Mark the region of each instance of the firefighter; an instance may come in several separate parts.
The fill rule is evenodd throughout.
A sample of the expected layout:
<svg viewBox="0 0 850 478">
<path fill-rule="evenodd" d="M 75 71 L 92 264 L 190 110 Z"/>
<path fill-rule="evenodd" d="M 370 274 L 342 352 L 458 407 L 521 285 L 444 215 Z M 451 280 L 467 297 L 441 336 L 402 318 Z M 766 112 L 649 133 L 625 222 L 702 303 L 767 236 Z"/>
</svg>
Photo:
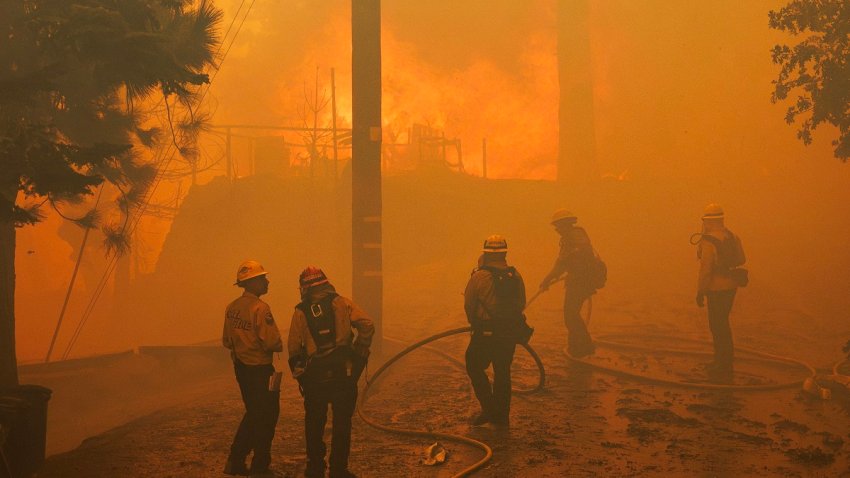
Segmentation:
<svg viewBox="0 0 850 478">
<path fill-rule="evenodd" d="M 567 351 L 573 357 L 582 357 L 592 354 L 596 349 L 580 313 L 582 305 L 604 282 L 604 277 L 600 279 L 594 277 L 601 261 L 596 257 L 588 235 L 582 227 L 576 226 L 577 216 L 565 209 L 558 209 L 552 216 L 551 223 L 560 237 L 560 249 L 559 254 L 551 270 L 542 281 L 538 289 L 543 292 L 563 274 L 567 274 L 565 281 L 564 320 L 568 335 Z"/>
<path fill-rule="evenodd" d="M 245 290 L 243 294 L 226 307 L 222 343 L 231 353 L 236 377 L 246 410 L 233 441 L 224 471 L 228 475 L 274 476 L 269 470 L 271 459 L 271 445 L 279 413 L 279 391 L 270 391 L 270 378 L 275 372 L 272 362 L 274 352 L 282 352 L 281 337 L 269 306 L 259 298 L 268 292 L 269 281 L 265 270 L 259 262 L 247 259 L 239 267 L 235 284 Z M 253 456 L 250 470 L 246 467 L 245 460 L 252 450 Z"/>
<path fill-rule="evenodd" d="M 697 244 L 697 255 L 700 262 L 697 285 L 696 303 L 700 308 L 707 304 L 709 327 L 713 337 L 714 359 L 705 366 L 710 379 L 727 383 L 732 380 L 733 368 L 734 348 L 729 316 L 738 287 L 746 284 L 746 272 L 738 267 L 746 261 L 740 239 L 724 226 L 724 212 L 721 206 L 712 203 L 706 206 L 702 219 L 703 226 L 700 240 Z M 738 275 L 742 270 L 744 275 Z"/>
<path fill-rule="evenodd" d="M 327 466 L 325 456 L 327 451 L 323 438 L 329 404 L 332 408 L 332 435 L 329 461 L 331 478 L 343 478 L 356 477 L 348 469 L 352 420 L 358 392 L 357 382 L 366 364 L 374 331 L 373 321 L 351 300 L 338 294 L 321 269 L 310 266 L 300 274 L 299 282 L 302 302 L 297 305 L 293 313 L 288 340 L 289 364 L 304 399 L 307 464 L 304 477 L 324 477 Z"/>
<path fill-rule="evenodd" d="M 474 427 L 491 423 L 498 426 L 508 426 L 511 397 L 511 366 L 517 341 L 527 341 L 517 329 L 527 327 L 522 313 L 526 303 L 525 287 L 521 276 L 515 268 L 509 266 L 506 261 L 507 243 L 502 235 L 492 235 L 485 240 L 478 267 L 473 270 L 464 293 L 464 309 L 472 330 L 470 342 L 465 354 L 466 368 L 482 411 L 471 420 Z M 493 370 L 493 383 L 489 379 L 485 370 L 492 364 Z"/>
</svg>

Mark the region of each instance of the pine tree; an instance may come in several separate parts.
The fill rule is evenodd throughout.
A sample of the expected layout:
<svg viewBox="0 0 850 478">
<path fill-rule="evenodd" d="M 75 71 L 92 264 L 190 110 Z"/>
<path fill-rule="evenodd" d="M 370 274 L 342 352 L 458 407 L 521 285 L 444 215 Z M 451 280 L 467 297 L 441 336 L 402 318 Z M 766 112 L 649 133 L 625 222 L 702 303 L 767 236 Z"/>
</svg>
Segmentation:
<svg viewBox="0 0 850 478">
<path fill-rule="evenodd" d="M 75 218 L 82 227 L 103 227 L 109 244 L 119 252 L 126 246 L 129 214 L 145 196 L 158 171 L 154 163 L 143 161 L 143 147 L 155 144 L 162 128 L 144 128 L 147 117 L 137 106 L 160 94 L 166 106 L 177 103 L 189 108 L 189 123 L 199 120 L 192 115 L 193 95 L 209 78 L 203 71 L 214 64 L 214 55 L 221 12 L 210 1 L 202 0 L 195 6 L 188 0 L 130 0 L 119 2 L 104 0 L 30 0 L 0 3 L 0 388 L 17 384 L 14 295 L 15 285 L 15 228 L 37 223 L 42 217 L 41 207 L 50 206 L 60 211 L 63 204 L 76 203 L 93 194 L 101 184 L 109 183 L 120 192 L 119 206 L 124 218 L 123 222 L 100 224 L 96 212 Z M 173 133 L 171 137 L 183 154 L 190 149 L 178 143 L 179 136 Z"/>
</svg>

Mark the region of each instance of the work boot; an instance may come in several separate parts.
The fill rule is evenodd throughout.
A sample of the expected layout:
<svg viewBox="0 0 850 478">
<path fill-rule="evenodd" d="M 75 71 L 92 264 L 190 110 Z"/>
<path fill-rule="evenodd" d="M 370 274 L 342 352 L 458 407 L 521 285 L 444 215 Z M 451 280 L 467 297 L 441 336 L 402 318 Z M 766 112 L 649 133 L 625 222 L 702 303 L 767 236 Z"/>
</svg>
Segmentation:
<svg viewBox="0 0 850 478">
<path fill-rule="evenodd" d="M 333 470 L 332 469 L 329 475 L 329 478 L 357 478 L 357 475 L 356 475 L 347 469 L 339 471 Z"/>
<path fill-rule="evenodd" d="M 713 382 L 723 384 L 731 384 L 733 381 L 733 370 L 731 365 L 724 365 L 713 362 L 706 365 L 706 373 L 710 382 Z"/>
<path fill-rule="evenodd" d="M 326 464 L 323 462 L 319 465 L 312 464 L 308 461 L 304 474 L 304 478 L 324 478 L 325 476 Z"/>
<path fill-rule="evenodd" d="M 276 478 L 280 475 L 269 469 L 264 469 L 266 470 L 251 471 L 249 477 L 252 478 Z"/>
<path fill-rule="evenodd" d="M 243 461 L 232 459 L 228 459 L 223 472 L 228 475 L 239 476 L 249 476 L 249 471 L 243 460 Z"/>
<path fill-rule="evenodd" d="M 579 346 L 569 347 L 568 353 L 574 358 L 581 358 L 592 355 L 595 351 L 595 345 L 590 343 L 585 345 Z"/>
<path fill-rule="evenodd" d="M 500 428 L 505 428 L 509 427 L 509 417 L 507 416 L 496 416 L 498 417 L 493 417 L 490 421 L 492 424 Z"/>
<path fill-rule="evenodd" d="M 490 415 L 484 412 L 479 413 L 479 414 L 472 418 L 471 422 L 472 426 L 483 426 L 487 424 L 492 422 Z"/>
</svg>

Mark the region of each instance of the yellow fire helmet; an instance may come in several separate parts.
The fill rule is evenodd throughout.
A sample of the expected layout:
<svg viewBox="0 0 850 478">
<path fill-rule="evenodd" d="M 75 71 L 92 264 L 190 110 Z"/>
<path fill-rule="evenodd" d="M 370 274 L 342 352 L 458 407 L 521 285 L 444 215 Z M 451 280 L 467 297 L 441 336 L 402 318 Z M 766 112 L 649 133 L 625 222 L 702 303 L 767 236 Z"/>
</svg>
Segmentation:
<svg viewBox="0 0 850 478">
<path fill-rule="evenodd" d="M 240 264 L 237 272 L 235 285 L 252 278 L 268 274 L 268 273 L 259 262 L 252 260 L 246 260 Z"/>
<path fill-rule="evenodd" d="M 503 252 L 507 252 L 507 244 L 506 240 L 503 235 L 495 234 L 488 237 L 484 242 L 483 248 L 483 252 L 488 253 Z"/>
<path fill-rule="evenodd" d="M 715 203 L 711 203 L 706 206 L 702 218 L 703 220 L 712 219 L 724 219 L 724 213 L 723 208 L 719 205 Z"/>
</svg>

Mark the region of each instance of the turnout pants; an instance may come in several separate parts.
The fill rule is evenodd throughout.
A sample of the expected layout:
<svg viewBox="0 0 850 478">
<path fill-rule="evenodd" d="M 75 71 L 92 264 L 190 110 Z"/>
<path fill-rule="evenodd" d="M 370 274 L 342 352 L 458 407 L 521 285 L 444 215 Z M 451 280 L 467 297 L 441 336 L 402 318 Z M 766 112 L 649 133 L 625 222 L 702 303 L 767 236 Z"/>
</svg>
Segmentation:
<svg viewBox="0 0 850 478">
<path fill-rule="evenodd" d="M 271 461 L 271 445 L 279 415 L 279 405 L 280 393 L 268 391 L 269 377 L 273 374 L 274 368 L 271 364 L 259 365 L 246 365 L 237 360 L 234 364 L 236 378 L 239 385 L 242 397 L 246 410 L 233 441 L 230 453 L 230 461 L 245 463 L 245 459 L 250 452 L 254 452 L 251 467 L 251 471 L 264 471 L 268 468 Z"/>
<path fill-rule="evenodd" d="M 332 432 L 330 460 L 331 475 L 344 472 L 348 467 L 351 440 L 352 418 L 355 408 L 358 392 L 356 381 L 349 378 L 330 381 L 304 384 L 305 430 L 307 461 L 307 473 L 311 476 L 323 476 L 326 466 L 325 457 L 327 449 L 323 439 L 329 404 L 332 409 Z"/>
<path fill-rule="evenodd" d="M 594 293 L 578 286 L 568 285 L 565 292 L 564 309 L 564 321 L 568 334 L 568 341 L 567 346 L 569 354 L 575 357 L 581 357 L 589 354 L 593 352 L 595 348 L 585 323 L 580 314 L 582 305 L 586 299 Z"/>
<path fill-rule="evenodd" d="M 709 326 L 713 337 L 714 355 L 714 363 L 718 370 L 722 372 L 731 372 L 734 355 L 734 347 L 731 329 L 729 321 L 729 317 L 736 293 L 736 289 L 731 290 L 711 291 L 706 292 Z"/>
<path fill-rule="evenodd" d="M 465 355 L 467 372 L 470 378 L 476 397 L 481 405 L 483 413 L 497 421 L 507 421 L 509 416 L 511 397 L 511 366 L 513 359 L 516 345 L 513 340 L 494 336 L 485 337 L 476 332 L 472 336 Z M 492 364 L 494 378 L 491 384 L 485 370 Z"/>
</svg>

